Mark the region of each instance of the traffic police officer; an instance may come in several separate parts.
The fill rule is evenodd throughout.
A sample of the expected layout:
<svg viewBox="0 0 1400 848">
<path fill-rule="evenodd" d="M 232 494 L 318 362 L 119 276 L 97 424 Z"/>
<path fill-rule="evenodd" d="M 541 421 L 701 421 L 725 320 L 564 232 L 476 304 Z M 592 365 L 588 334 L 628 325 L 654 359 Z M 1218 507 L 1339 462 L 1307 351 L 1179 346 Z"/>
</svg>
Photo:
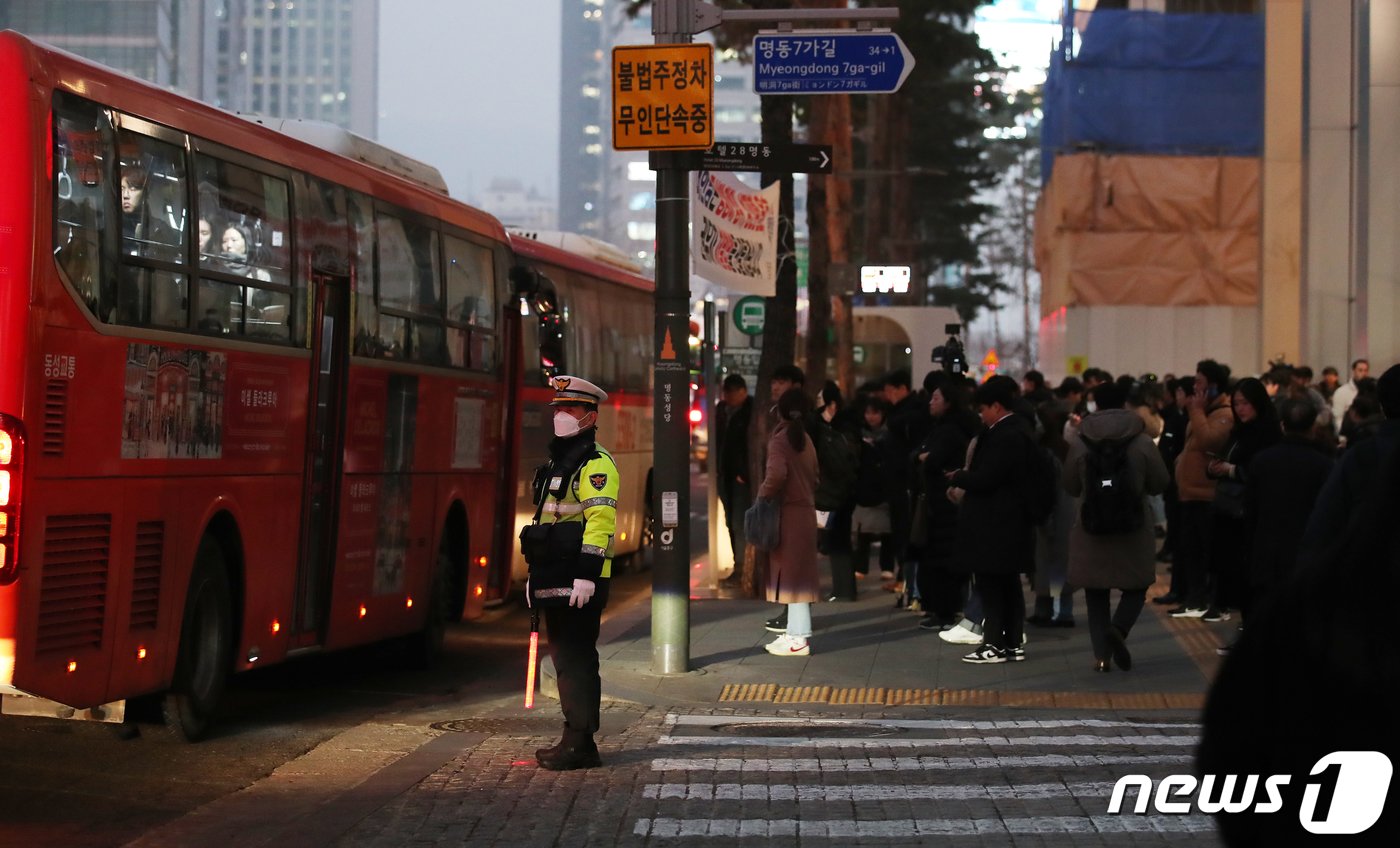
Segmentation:
<svg viewBox="0 0 1400 848">
<path fill-rule="evenodd" d="M 531 602 L 543 610 L 551 659 L 554 665 L 565 726 L 560 743 L 535 751 L 539 766 L 552 770 L 569 770 L 602 765 L 593 736 L 599 730 L 601 690 L 597 646 L 601 614 L 607 599 L 615 529 L 619 474 L 611 455 L 595 441 L 599 404 L 607 400 L 607 393 L 586 379 L 563 375 L 552 378 L 555 436 L 550 445 L 550 460 L 537 476 L 537 503 L 541 507 L 535 525 L 582 523 L 582 544 L 576 555 L 567 558 L 564 578 L 549 586 L 531 588 Z"/>
</svg>

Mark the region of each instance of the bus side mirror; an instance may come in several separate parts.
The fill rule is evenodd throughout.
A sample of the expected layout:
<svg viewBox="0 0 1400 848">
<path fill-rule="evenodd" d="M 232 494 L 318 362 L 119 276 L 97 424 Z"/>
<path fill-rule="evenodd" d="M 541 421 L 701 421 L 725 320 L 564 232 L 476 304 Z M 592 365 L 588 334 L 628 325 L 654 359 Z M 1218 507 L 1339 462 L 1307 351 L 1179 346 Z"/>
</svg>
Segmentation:
<svg viewBox="0 0 1400 848">
<path fill-rule="evenodd" d="M 528 298 L 532 296 L 540 289 L 540 275 L 532 269 L 523 265 L 515 265 L 508 271 L 508 278 L 512 284 L 513 292 L 517 297 Z"/>
</svg>

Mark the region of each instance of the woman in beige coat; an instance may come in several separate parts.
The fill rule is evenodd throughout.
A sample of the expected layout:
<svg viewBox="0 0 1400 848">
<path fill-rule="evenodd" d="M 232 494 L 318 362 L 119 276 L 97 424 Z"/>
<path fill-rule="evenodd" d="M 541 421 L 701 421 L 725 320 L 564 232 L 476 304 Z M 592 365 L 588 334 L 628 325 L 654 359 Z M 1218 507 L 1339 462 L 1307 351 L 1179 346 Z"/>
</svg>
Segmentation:
<svg viewBox="0 0 1400 848">
<path fill-rule="evenodd" d="M 812 631 L 810 605 L 818 600 L 820 587 L 817 565 L 817 530 L 814 495 L 818 477 L 818 467 L 814 445 L 806 432 L 804 423 L 811 413 L 812 402 L 799 387 L 783 393 L 778 403 L 779 422 L 768 442 L 765 476 L 758 490 L 758 497 L 777 499 L 781 509 L 779 545 L 768 554 L 767 601 L 788 604 L 787 631 L 765 647 L 768 652 L 781 656 L 806 656 L 810 654 L 809 639 Z"/>
</svg>

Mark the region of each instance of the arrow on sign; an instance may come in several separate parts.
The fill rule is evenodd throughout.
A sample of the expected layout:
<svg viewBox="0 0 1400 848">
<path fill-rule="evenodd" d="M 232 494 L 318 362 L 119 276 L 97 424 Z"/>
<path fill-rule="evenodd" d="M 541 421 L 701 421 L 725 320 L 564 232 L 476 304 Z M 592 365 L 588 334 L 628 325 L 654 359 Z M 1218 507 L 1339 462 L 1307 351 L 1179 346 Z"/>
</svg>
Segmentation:
<svg viewBox="0 0 1400 848">
<path fill-rule="evenodd" d="M 827 174 L 832 172 L 831 146 L 808 144 L 772 144 L 744 142 L 718 141 L 709 150 L 693 153 L 682 160 L 688 170 L 739 172 L 798 173 L 814 173 Z"/>
</svg>

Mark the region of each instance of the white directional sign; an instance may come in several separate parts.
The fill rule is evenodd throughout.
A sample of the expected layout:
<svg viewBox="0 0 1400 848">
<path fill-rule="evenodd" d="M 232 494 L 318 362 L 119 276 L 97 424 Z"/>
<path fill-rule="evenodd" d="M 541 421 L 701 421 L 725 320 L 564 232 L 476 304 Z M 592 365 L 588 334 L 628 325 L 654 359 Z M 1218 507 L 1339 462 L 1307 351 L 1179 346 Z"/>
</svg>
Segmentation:
<svg viewBox="0 0 1400 848">
<path fill-rule="evenodd" d="M 809 31 L 758 35 L 753 42 L 754 70 L 754 90 L 761 94 L 889 93 L 898 90 L 915 66 L 914 58 L 897 34 L 890 32 L 858 32 L 842 31 Z"/>
</svg>

